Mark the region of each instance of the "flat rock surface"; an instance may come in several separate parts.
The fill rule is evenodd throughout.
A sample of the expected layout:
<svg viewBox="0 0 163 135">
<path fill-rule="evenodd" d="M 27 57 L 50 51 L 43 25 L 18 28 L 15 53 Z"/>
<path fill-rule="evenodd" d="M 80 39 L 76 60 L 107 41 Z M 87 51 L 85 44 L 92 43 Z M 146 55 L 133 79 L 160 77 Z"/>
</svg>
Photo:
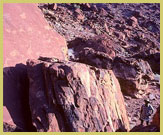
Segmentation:
<svg viewBox="0 0 163 135">
<path fill-rule="evenodd" d="M 3 9 L 3 25 L 4 23 L 3 30 L 3 59 L 4 67 L 11 66 L 15 66 L 15 64 L 20 63 L 25 63 L 28 58 L 37 58 L 41 55 L 42 56 L 55 56 L 61 59 L 66 59 L 66 53 L 67 48 L 65 39 L 56 32 L 53 30 L 51 28 L 44 18 L 43 15 L 37 6 L 37 4 L 19 4 L 13 3 L 11 4 L 4 4 Z"/>
</svg>

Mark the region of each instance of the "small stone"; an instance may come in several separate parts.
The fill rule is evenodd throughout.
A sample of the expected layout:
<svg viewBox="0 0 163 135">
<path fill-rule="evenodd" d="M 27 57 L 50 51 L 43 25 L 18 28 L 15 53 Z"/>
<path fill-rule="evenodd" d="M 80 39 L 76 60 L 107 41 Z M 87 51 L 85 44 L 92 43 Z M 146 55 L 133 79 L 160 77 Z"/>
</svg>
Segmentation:
<svg viewBox="0 0 163 135">
<path fill-rule="evenodd" d="M 80 9 L 78 7 L 75 11 L 76 13 L 81 14 L 82 13 Z"/>
<path fill-rule="evenodd" d="M 129 96 L 125 96 L 123 97 L 127 100 L 130 100 L 132 98 Z"/>
<path fill-rule="evenodd" d="M 57 3 L 55 3 L 53 9 L 56 10 L 57 8 Z"/>
<path fill-rule="evenodd" d="M 134 114 L 134 117 L 138 118 L 136 117 L 140 116 L 138 114 Z"/>
<path fill-rule="evenodd" d="M 89 3 L 84 4 L 88 7 L 86 8 L 91 8 L 91 7 Z"/>
<path fill-rule="evenodd" d="M 154 100 L 155 98 L 154 94 L 150 93 L 152 94 L 149 94 L 149 98 L 150 100 Z"/>
<path fill-rule="evenodd" d="M 131 129 L 135 127 L 136 125 L 136 123 L 131 123 L 130 126 Z"/>
<path fill-rule="evenodd" d="M 94 12 L 98 12 L 98 9 L 96 5 L 95 6 L 94 4 L 92 8 Z"/>
<path fill-rule="evenodd" d="M 101 8 L 100 13 L 101 16 L 107 16 L 108 15 L 107 11 L 103 8 Z"/>
<path fill-rule="evenodd" d="M 107 33 L 109 33 L 109 30 L 107 24 L 105 22 L 104 27 Z"/>
<path fill-rule="evenodd" d="M 160 95 L 158 95 L 154 96 L 158 99 L 160 99 Z"/>
<path fill-rule="evenodd" d="M 135 28 L 137 25 L 138 27 L 138 22 L 137 17 L 136 19 L 133 15 L 129 20 L 129 25 Z"/>
<path fill-rule="evenodd" d="M 84 15 L 80 14 L 78 16 L 77 14 L 77 19 L 83 21 L 84 21 L 84 17 L 85 19 Z"/>
</svg>

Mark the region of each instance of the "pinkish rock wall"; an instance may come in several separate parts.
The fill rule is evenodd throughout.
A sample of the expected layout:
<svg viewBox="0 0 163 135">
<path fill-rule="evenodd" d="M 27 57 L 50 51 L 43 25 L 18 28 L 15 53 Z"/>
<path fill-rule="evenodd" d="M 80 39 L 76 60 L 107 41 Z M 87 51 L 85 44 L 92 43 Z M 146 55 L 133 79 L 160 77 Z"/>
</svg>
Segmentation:
<svg viewBox="0 0 163 135">
<path fill-rule="evenodd" d="M 3 121 L 10 125 L 15 125 L 23 131 L 34 131 L 31 123 L 31 119 L 29 106 L 28 99 L 28 81 L 27 72 L 25 64 L 28 58 L 37 58 L 41 55 L 42 56 L 54 56 L 59 59 L 66 60 L 67 58 L 67 47 L 65 39 L 51 28 L 44 18 L 42 13 L 36 4 L 19 4 L 14 3 L 10 4 L 4 4 L 3 9 L 3 64 L 4 68 L 3 73 L 3 107 L 4 105 L 3 114 Z"/>
<path fill-rule="evenodd" d="M 66 52 L 67 48 L 65 39 L 56 32 L 53 30 L 51 28 L 44 18 L 43 15 L 37 6 L 37 4 L 19 4 L 13 3 L 11 4 L 4 4 L 3 9 L 3 50 L 4 54 L 3 55 L 3 59 L 4 67 L 11 66 L 15 66 L 15 64 L 20 63 L 25 63 L 28 58 L 37 58 L 41 55 L 42 56 L 46 56 L 50 57 L 54 56 L 60 59 L 66 59 Z"/>
</svg>

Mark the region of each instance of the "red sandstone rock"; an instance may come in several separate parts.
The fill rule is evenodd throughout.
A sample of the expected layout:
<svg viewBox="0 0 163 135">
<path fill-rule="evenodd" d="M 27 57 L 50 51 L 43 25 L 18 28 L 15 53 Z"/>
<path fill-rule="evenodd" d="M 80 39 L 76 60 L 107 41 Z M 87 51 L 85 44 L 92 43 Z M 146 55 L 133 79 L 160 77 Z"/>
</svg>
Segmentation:
<svg viewBox="0 0 163 135">
<path fill-rule="evenodd" d="M 100 11 L 99 15 L 100 14 L 102 16 L 107 16 L 108 15 L 107 11 L 103 8 L 101 8 Z"/>
<path fill-rule="evenodd" d="M 57 3 L 55 3 L 53 9 L 56 10 L 57 8 Z"/>
<path fill-rule="evenodd" d="M 58 61 L 55 59 L 47 60 L 49 59 L 40 58 L 43 60 L 50 61 L 52 62 L 47 62 L 32 60 L 27 60 L 28 69 L 28 73 L 30 81 L 30 88 L 29 93 L 30 101 L 30 105 L 32 116 L 33 123 L 38 131 L 62 131 L 85 132 L 94 132 L 98 131 L 107 132 L 111 132 L 119 130 L 129 130 L 129 125 L 123 98 L 118 81 L 111 70 L 105 70 L 92 67 L 79 63 Z"/>
<path fill-rule="evenodd" d="M 83 21 L 84 20 L 84 16 L 82 14 L 78 14 L 77 17 L 78 20 Z"/>
<path fill-rule="evenodd" d="M 91 8 L 91 5 L 88 3 L 84 4 L 89 8 Z"/>
<path fill-rule="evenodd" d="M 98 12 L 98 9 L 96 5 L 93 5 L 92 9 L 94 12 Z"/>
<path fill-rule="evenodd" d="M 107 54 L 99 51 L 95 51 L 94 49 L 86 47 L 87 48 L 85 48 L 79 52 L 78 56 L 76 60 L 77 61 L 93 66 L 100 68 L 106 69 L 110 70 L 108 69 L 112 69 L 112 64 L 113 60 L 112 57 L 111 57 Z"/>
<path fill-rule="evenodd" d="M 70 42 L 69 43 L 69 47 L 74 49 L 75 52 L 78 53 L 83 50 L 83 49 L 87 47 L 90 48 L 94 49 L 96 51 L 105 53 L 111 57 L 112 58 L 116 57 L 115 56 L 115 52 L 114 48 L 116 47 L 115 41 L 114 43 L 110 38 L 109 40 L 109 37 L 104 34 L 102 35 L 100 35 L 88 40 L 77 38 L 74 40 Z"/>
<path fill-rule="evenodd" d="M 109 33 L 110 32 L 108 28 L 107 23 L 104 23 L 104 27 L 107 33 Z"/>
<path fill-rule="evenodd" d="M 158 52 L 158 50 L 154 48 L 152 49 L 150 49 L 146 51 L 142 51 L 141 53 L 135 55 L 134 57 L 138 59 L 138 58 L 145 59 L 143 60 L 148 61 L 149 65 L 150 65 L 153 72 L 159 74 L 160 74 L 160 52 Z"/>
<path fill-rule="evenodd" d="M 136 18 L 133 16 L 130 18 L 132 22 L 132 26 L 135 27 L 138 25 L 138 21 L 137 18 Z"/>
<path fill-rule="evenodd" d="M 78 7 L 75 11 L 77 18 L 77 20 L 84 21 L 84 17 L 85 18 L 82 12 Z"/>
<path fill-rule="evenodd" d="M 66 43 L 65 39 L 53 30 L 52 30 L 48 24 L 45 20 L 40 10 L 38 9 L 37 4 L 7 4 L 5 3 L 3 7 L 3 53 L 4 51 L 3 59 L 4 67 L 9 66 L 13 66 L 17 63 L 25 63 L 28 58 L 36 58 L 40 56 L 54 56 L 61 59 L 66 59 L 66 53 L 67 48 L 66 47 Z"/>
<path fill-rule="evenodd" d="M 120 83 L 123 93 L 134 97 L 141 98 L 141 97 L 146 95 L 149 91 L 148 90 L 148 82 L 154 79 L 154 75 L 148 63 L 148 62 L 145 61 L 141 59 L 135 60 L 137 59 L 132 58 L 116 57 L 113 62 L 113 70 Z"/>
<path fill-rule="evenodd" d="M 40 10 L 38 9 L 37 4 L 19 4 L 13 3 L 15 4 L 4 4 L 3 9 L 3 54 L 4 52 L 3 59 L 4 66 L 3 75 L 3 104 L 5 108 L 4 111 L 3 121 L 8 123 L 12 122 L 12 126 L 14 124 L 25 131 L 33 131 L 32 126 L 28 101 L 28 82 L 26 66 L 22 64 L 24 64 L 28 58 L 36 58 L 41 55 L 44 56 L 54 56 L 61 59 L 66 59 L 67 48 L 65 39 L 57 33 L 53 31 L 45 20 Z"/>
<path fill-rule="evenodd" d="M 82 12 L 78 7 L 75 11 L 76 13 L 81 14 Z"/>
<path fill-rule="evenodd" d="M 7 123 L 11 125 L 15 126 L 15 123 L 14 123 L 12 118 L 11 117 L 10 113 L 9 113 L 7 108 L 4 106 L 3 109 L 3 122 Z"/>
</svg>

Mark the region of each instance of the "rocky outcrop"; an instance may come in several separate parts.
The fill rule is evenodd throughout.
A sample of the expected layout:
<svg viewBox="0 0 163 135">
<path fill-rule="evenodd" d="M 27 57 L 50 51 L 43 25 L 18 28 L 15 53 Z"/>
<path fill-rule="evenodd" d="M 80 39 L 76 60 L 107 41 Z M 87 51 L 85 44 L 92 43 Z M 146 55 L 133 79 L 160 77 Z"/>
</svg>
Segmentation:
<svg viewBox="0 0 163 135">
<path fill-rule="evenodd" d="M 122 92 L 126 95 L 131 95 L 129 96 L 140 98 L 146 95 L 149 91 L 147 90 L 148 88 L 148 82 L 154 79 L 154 75 L 150 66 L 147 61 L 142 60 L 144 59 L 138 58 L 138 59 L 130 57 L 116 57 L 115 51 L 116 45 L 108 39 L 106 39 L 105 35 L 100 35 L 102 36 L 99 36 L 95 39 L 89 40 L 77 39 L 69 43 L 69 47 L 73 49 L 74 53 L 74 57 L 69 59 L 79 62 L 83 63 L 100 68 L 104 69 L 113 70 L 120 83 L 122 90 Z"/>
<path fill-rule="evenodd" d="M 3 59 L 3 67 L 4 65 L 3 74 L 3 107 L 4 105 L 3 114 L 4 114 L 3 119 L 4 125 L 10 125 L 20 129 L 23 131 L 35 131 L 32 125 L 30 109 L 29 108 L 29 96 L 28 98 L 29 81 L 27 75 L 27 71 L 25 63 L 28 58 L 36 58 L 40 55 L 45 56 L 54 56 L 57 58 L 65 60 L 67 59 L 67 47 L 65 39 L 60 35 L 57 32 L 53 31 L 49 25 L 44 18 L 40 10 L 37 6 L 37 4 L 18 4 L 14 3 L 10 4 L 5 3 L 3 7 L 3 52 L 4 50 Z M 7 128 L 3 130 L 9 130 Z"/>
<path fill-rule="evenodd" d="M 98 68 L 108 69 L 108 70 L 112 69 L 112 64 L 114 59 L 116 55 L 115 51 L 116 45 L 116 44 L 105 35 L 101 35 L 99 36 L 94 37 L 96 38 L 88 39 L 88 40 L 80 38 L 76 38 L 76 39 L 70 42 L 68 42 L 68 48 L 73 50 L 73 58 L 71 55 L 69 58 L 70 60 L 78 62 L 87 64 L 93 66 L 97 67 Z"/>
<path fill-rule="evenodd" d="M 144 52 L 142 52 L 138 54 L 133 56 L 133 57 L 138 59 L 139 58 L 143 59 L 144 60 L 148 61 L 149 65 L 150 65 L 153 72 L 159 74 L 160 74 L 160 52 L 157 51 L 159 50 L 153 49 L 155 50 L 151 49 L 149 50 L 148 50 Z"/>
<path fill-rule="evenodd" d="M 141 59 L 135 60 L 137 59 L 131 58 L 116 57 L 113 62 L 113 70 L 120 83 L 121 87 L 122 90 L 124 94 L 130 95 L 130 96 L 139 98 L 148 93 L 147 89 L 148 87 L 148 81 L 152 80 L 154 79 L 154 75 L 148 63 L 149 62 L 144 61 Z"/>
<path fill-rule="evenodd" d="M 15 4 L 9 4 L 5 3 L 3 9 L 3 41 L 3 49 L 4 53 L 3 58 L 4 67 L 11 66 L 15 66 L 15 64 L 20 63 L 21 63 L 25 64 L 27 59 L 30 58 L 38 58 L 40 55 L 50 57 L 54 56 L 61 59 L 67 59 L 67 48 L 65 39 L 52 29 L 46 21 L 43 16 L 43 15 L 37 6 L 37 4 L 20 4 L 13 3 Z"/>
<path fill-rule="evenodd" d="M 97 36 L 93 38 L 86 40 L 88 39 L 76 38 L 75 40 L 68 42 L 68 48 L 69 48 L 73 49 L 76 54 L 75 58 L 76 57 L 78 57 L 78 53 L 85 48 L 90 48 L 97 52 L 97 51 L 100 52 L 105 53 L 113 59 L 116 55 L 115 52 L 115 48 L 117 47 L 115 43 L 114 44 L 113 40 L 109 39 L 109 37 L 107 35 L 103 34 L 98 36 Z"/>
<path fill-rule="evenodd" d="M 3 130 L 6 132 L 26 132 L 33 131 L 60 132 L 66 131 L 80 132 L 115 132 L 125 131 L 142 132 L 154 132 L 159 131 L 160 122 L 159 111 L 155 114 L 152 124 L 148 126 L 144 126 L 140 125 L 139 114 L 141 105 L 144 103 L 144 99 L 149 98 L 154 108 L 157 108 L 160 104 L 160 4 L 156 3 L 148 4 L 140 3 L 142 4 L 90 3 L 74 3 L 56 4 L 52 3 L 30 4 L 6 4 L 2 7 L 4 8 L 3 23 L 4 58 L 3 83 Z M 68 54 L 71 61 L 67 61 L 67 48 L 65 38 L 68 42 Z M 25 64 L 27 59 L 39 58 L 39 60 L 30 60 Z M 49 23 L 57 32 L 50 28 L 48 24 Z M 125 97 L 125 102 L 124 104 L 123 97 Z M 38 9 L 38 5 L 42 12 Z M 59 34 L 63 35 L 65 39 L 61 36 Z M 122 96 L 121 89 L 124 95 Z M 153 73 L 155 74 L 153 80 Z M 48 23 L 44 20 L 47 19 Z"/>
<path fill-rule="evenodd" d="M 58 131 L 93 132 L 102 132 L 124 131 L 129 131 L 129 125 L 123 98 L 118 81 L 111 70 L 100 69 L 83 64 L 74 62 L 59 61 L 56 59 L 41 58 L 39 59 L 45 61 L 33 60 L 27 60 L 28 71 L 29 81 L 30 79 L 29 99 L 32 116 L 33 125 L 36 127 L 37 131 Z"/>
<path fill-rule="evenodd" d="M 94 49 L 86 47 L 87 48 L 83 48 L 83 50 L 82 50 L 78 53 L 78 57 L 74 60 L 76 61 L 87 64 L 93 66 L 97 67 L 98 68 L 106 69 L 111 70 L 112 68 L 113 58 L 111 57 L 106 53 L 101 52 L 99 51 L 95 51 Z"/>
</svg>

